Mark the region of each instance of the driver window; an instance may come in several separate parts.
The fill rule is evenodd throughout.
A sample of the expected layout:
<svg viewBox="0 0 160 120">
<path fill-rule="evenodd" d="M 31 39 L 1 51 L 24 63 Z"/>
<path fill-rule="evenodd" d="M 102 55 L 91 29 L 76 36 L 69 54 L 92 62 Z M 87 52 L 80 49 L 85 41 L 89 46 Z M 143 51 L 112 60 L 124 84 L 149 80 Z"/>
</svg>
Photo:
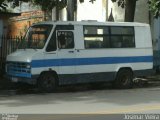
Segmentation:
<svg viewBox="0 0 160 120">
<path fill-rule="evenodd" d="M 74 48 L 74 36 L 72 31 L 58 31 L 57 33 L 58 45 L 60 49 L 70 49 Z"/>
<path fill-rule="evenodd" d="M 47 52 L 55 51 L 57 49 L 56 42 L 56 38 L 55 40 L 56 36 L 56 32 L 54 31 L 50 40 L 46 49 Z"/>
</svg>

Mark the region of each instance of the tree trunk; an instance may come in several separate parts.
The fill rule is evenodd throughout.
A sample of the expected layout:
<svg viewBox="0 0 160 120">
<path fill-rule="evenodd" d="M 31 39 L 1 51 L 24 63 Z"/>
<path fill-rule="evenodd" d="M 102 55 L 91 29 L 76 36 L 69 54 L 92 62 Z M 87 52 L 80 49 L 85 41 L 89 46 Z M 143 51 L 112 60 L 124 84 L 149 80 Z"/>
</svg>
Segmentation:
<svg viewBox="0 0 160 120">
<path fill-rule="evenodd" d="M 59 14 L 60 10 L 56 7 L 55 6 L 52 10 L 52 19 L 53 21 L 57 21 L 60 20 L 60 15 Z"/>
<path fill-rule="evenodd" d="M 134 22 L 135 9 L 136 5 L 136 0 L 126 0 L 126 4 L 125 13 L 125 22 Z"/>
<path fill-rule="evenodd" d="M 56 9 L 56 20 L 58 21 L 60 18 L 59 14 L 59 10 L 57 6 Z"/>
<path fill-rule="evenodd" d="M 74 0 L 68 0 L 67 5 L 67 20 L 70 21 L 74 21 Z"/>
<path fill-rule="evenodd" d="M 46 21 L 47 20 L 46 18 L 47 14 L 46 16 L 47 12 L 48 11 L 44 11 L 44 13 L 43 20 Z"/>
</svg>

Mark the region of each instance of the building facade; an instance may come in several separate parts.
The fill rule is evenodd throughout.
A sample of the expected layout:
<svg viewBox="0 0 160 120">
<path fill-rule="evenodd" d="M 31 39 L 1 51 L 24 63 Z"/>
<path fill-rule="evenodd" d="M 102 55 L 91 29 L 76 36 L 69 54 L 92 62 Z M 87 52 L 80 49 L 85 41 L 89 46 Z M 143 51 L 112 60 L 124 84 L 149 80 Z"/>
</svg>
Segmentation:
<svg viewBox="0 0 160 120">
<path fill-rule="evenodd" d="M 104 22 L 109 20 L 108 19 L 111 14 L 111 10 L 112 10 L 112 14 L 115 22 L 123 22 L 124 20 L 125 10 L 120 7 L 118 7 L 117 3 L 112 3 L 112 1 L 110 0 L 96 0 L 93 4 L 90 2 L 89 1 L 91 0 L 84 0 L 84 2 L 82 3 L 78 2 L 80 1 L 78 0 L 77 1 L 76 9 L 74 13 L 75 15 L 74 19 L 75 21 L 90 20 L 95 20 Z M 39 7 L 37 7 L 33 6 L 28 3 L 22 3 L 21 6 L 15 9 L 15 12 L 20 12 L 23 14 L 19 17 L 13 17 L 15 18 L 11 19 L 10 26 L 10 33 L 13 35 L 23 35 L 24 31 L 33 23 L 41 21 L 46 20 L 44 17 L 44 13 L 42 11 L 41 12 Z M 151 19 L 148 6 L 147 0 L 138 0 L 136 4 L 136 8 L 134 21 L 136 22 L 149 23 L 151 24 L 153 40 L 153 43 L 159 45 L 155 48 L 157 49 L 160 49 L 160 43 L 158 43 L 160 40 L 160 20 L 157 20 Z M 59 20 L 63 21 L 67 21 L 67 8 L 63 8 L 65 9 L 60 10 L 59 15 Z M 54 9 L 49 13 L 53 13 L 50 15 L 53 17 L 48 17 L 47 20 L 56 20 L 56 10 Z M 1 21 L 0 23 L 1 25 Z"/>
<path fill-rule="evenodd" d="M 23 12 L 22 11 L 21 16 L 13 17 L 10 19 L 9 26 L 9 30 L 10 32 L 9 31 L 10 34 L 8 35 L 13 36 L 21 36 L 25 35 L 25 33 L 30 26 L 35 23 L 39 22 L 44 21 L 45 18 L 44 13 L 44 12 L 40 10 L 35 10 L 37 11 L 33 11 Z"/>
<path fill-rule="evenodd" d="M 19 14 L 21 13 L 12 13 L 0 12 L 0 36 L 4 35 L 8 35 L 9 33 L 9 25 L 8 27 L 9 23 L 9 19 L 12 17 L 21 15 Z M 0 37 L 0 48 L 1 46 L 1 41 L 2 41 Z"/>
</svg>

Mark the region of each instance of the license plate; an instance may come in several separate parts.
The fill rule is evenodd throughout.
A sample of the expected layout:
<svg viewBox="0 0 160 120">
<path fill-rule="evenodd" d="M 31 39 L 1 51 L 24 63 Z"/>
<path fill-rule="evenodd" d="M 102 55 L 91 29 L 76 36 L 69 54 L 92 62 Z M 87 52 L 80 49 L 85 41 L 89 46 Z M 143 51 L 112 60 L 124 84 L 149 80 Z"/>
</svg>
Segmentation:
<svg viewBox="0 0 160 120">
<path fill-rule="evenodd" d="M 18 78 L 15 78 L 13 77 L 11 78 L 12 82 L 18 82 Z"/>
</svg>

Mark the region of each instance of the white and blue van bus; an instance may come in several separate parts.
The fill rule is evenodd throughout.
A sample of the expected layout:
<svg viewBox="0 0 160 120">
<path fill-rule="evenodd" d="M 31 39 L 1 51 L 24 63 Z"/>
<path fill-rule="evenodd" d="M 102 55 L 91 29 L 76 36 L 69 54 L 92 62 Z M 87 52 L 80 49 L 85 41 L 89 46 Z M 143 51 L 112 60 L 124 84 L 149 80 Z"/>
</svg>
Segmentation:
<svg viewBox="0 0 160 120">
<path fill-rule="evenodd" d="M 28 30 L 23 41 L 19 46 L 19 49 L 15 52 L 7 56 L 6 71 L 8 77 L 14 82 L 23 82 L 31 84 L 37 84 L 40 89 L 46 91 L 51 91 L 55 89 L 59 85 L 63 85 L 83 83 L 104 82 L 112 82 L 115 87 L 120 88 L 131 88 L 133 84 L 133 78 L 138 77 L 149 75 L 152 73 L 153 67 L 153 54 L 150 27 L 148 24 L 123 22 L 119 23 L 115 22 L 105 22 L 87 21 L 75 22 L 71 21 L 65 22 L 60 21 L 54 22 L 55 21 L 47 22 L 43 22 L 32 25 Z"/>
</svg>

